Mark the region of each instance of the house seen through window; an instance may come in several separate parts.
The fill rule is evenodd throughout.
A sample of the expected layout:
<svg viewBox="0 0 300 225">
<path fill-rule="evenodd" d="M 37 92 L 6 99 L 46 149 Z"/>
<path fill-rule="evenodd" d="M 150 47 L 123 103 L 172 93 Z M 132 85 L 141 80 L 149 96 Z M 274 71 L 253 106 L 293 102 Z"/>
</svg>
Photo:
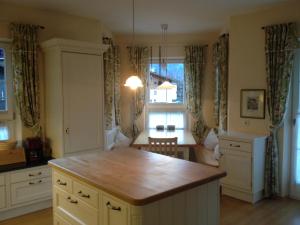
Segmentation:
<svg viewBox="0 0 300 225">
<path fill-rule="evenodd" d="M 184 100 L 184 66 L 183 62 L 172 62 L 167 64 L 167 71 L 163 68 L 157 63 L 150 65 L 149 93 L 149 103 L 164 103 L 183 104 Z M 159 89 L 158 87 L 166 80 L 173 84 L 175 88 L 169 89 Z"/>
</svg>

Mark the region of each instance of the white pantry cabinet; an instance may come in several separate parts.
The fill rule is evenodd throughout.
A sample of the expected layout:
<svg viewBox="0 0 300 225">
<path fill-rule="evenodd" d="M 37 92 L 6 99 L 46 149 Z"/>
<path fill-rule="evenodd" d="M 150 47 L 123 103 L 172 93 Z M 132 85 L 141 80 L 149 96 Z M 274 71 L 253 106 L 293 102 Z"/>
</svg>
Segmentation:
<svg viewBox="0 0 300 225">
<path fill-rule="evenodd" d="M 45 60 L 45 85 L 46 135 L 50 140 L 53 157 L 57 158 L 78 153 L 103 149 L 104 145 L 103 122 L 103 89 L 102 50 L 100 44 L 96 44 L 71 40 L 57 39 L 52 39 L 42 44 Z"/>
<path fill-rule="evenodd" d="M 40 166 L 6 172 L 0 173 L 0 221 L 45 208 L 51 207 L 52 189 L 52 179 L 50 167 L 46 166 Z"/>
<path fill-rule="evenodd" d="M 222 154 L 220 161 L 220 167 L 227 172 L 227 176 L 221 179 L 222 191 L 223 194 L 246 201 L 253 203 L 257 202 L 263 197 L 264 181 L 264 169 L 265 153 L 266 137 L 234 132 L 228 132 L 220 135 L 220 150 Z"/>
</svg>

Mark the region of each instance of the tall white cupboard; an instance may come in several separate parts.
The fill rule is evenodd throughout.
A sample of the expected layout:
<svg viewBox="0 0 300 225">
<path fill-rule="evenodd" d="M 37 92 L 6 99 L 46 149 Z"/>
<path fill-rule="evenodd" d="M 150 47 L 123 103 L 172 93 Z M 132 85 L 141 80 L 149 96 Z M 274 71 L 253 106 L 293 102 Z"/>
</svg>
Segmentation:
<svg viewBox="0 0 300 225">
<path fill-rule="evenodd" d="M 52 149 L 52 156 L 57 158 L 78 153 L 103 149 L 104 145 L 103 128 L 103 89 L 102 46 L 99 44 L 61 39 L 51 39 L 42 44 L 44 54 L 45 76 L 45 99 L 46 127 L 45 132 L 50 141 Z"/>
</svg>

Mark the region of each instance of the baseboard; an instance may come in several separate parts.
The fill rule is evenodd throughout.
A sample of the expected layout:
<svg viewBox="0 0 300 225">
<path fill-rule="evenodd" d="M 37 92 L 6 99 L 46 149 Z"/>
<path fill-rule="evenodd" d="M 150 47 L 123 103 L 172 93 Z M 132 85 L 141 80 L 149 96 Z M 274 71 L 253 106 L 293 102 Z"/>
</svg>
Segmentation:
<svg viewBox="0 0 300 225">
<path fill-rule="evenodd" d="M 261 191 L 254 193 L 243 191 L 228 187 L 224 185 L 222 185 L 222 195 L 226 195 L 241 200 L 254 204 L 263 198 L 263 191 Z"/>
<path fill-rule="evenodd" d="M 1 211 L 0 216 L 0 221 L 1 221 L 19 216 L 33 212 L 48 208 L 52 207 L 52 199 L 50 199 L 38 203 L 34 203 L 30 205 L 22 206 L 17 208 L 9 209 L 6 211 Z"/>
</svg>

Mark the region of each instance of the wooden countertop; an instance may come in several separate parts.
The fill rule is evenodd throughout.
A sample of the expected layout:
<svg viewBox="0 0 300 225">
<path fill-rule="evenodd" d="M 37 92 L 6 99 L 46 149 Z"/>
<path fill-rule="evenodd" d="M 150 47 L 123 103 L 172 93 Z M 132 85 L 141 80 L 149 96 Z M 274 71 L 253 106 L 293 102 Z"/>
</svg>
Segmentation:
<svg viewBox="0 0 300 225">
<path fill-rule="evenodd" d="M 61 170 L 86 182 L 91 185 L 96 187 L 114 196 L 134 205 L 145 205 L 155 201 L 212 181 L 223 177 L 227 174 L 219 169 L 187 161 L 140 150 L 126 149 L 109 151 L 52 160 L 49 163 L 50 166 Z"/>
</svg>

